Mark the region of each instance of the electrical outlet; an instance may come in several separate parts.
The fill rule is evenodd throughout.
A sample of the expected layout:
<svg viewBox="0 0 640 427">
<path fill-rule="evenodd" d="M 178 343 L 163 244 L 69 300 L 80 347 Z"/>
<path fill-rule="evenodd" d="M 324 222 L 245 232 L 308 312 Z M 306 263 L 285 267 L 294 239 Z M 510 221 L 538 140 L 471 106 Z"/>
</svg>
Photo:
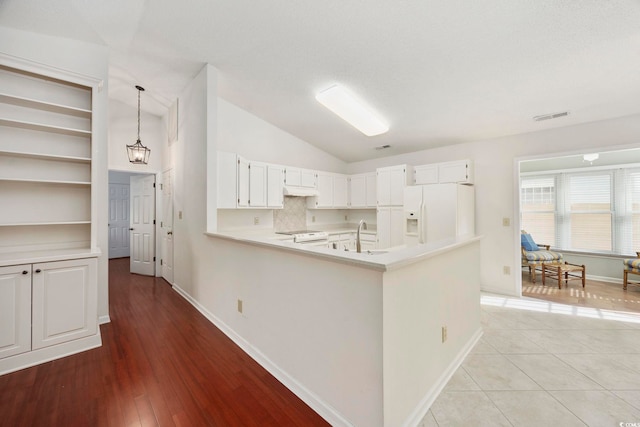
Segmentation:
<svg viewBox="0 0 640 427">
<path fill-rule="evenodd" d="M 346 221 L 348 221 L 348 217 L 346 214 L 344 217 L 345 222 Z"/>
<path fill-rule="evenodd" d="M 312 222 L 315 222 L 316 220 L 316 218 L 314 214 L 312 217 Z"/>
<path fill-rule="evenodd" d="M 442 343 L 444 343 L 447 339 L 447 326 L 442 326 Z"/>
<path fill-rule="evenodd" d="M 259 225 L 260 222 L 260 218 L 258 217 L 254 217 L 254 225 Z"/>
<path fill-rule="evenodd" d="M 182 211 L 179 211 L 178 214 L 178 219 L 182 220 L 181 219 L 183 218 L 183 214 Z"/>
<path fill-rule="evenodd" d="M 502 225 L 506 227 L 510 226 L 510 218 L 506 217 L 502 219 Z"/>
<path fill-rule="evenodd" d="M 237 311 L 242 314 L 243 312 L 243 301 L 240 299 L 238 299 L 237 302 Z"/>
<path fill-rule="evenodd" d="M 506 275 L 510 275 L 510 267 L 508 266 L 503 266 L 503 274 Z"/>
</svg>

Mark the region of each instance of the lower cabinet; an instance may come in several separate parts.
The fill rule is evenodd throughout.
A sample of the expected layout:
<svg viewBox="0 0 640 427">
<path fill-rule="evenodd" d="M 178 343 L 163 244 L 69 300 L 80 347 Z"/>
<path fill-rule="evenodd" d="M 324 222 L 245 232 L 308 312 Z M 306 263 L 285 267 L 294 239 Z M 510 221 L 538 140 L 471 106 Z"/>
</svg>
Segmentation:
<svg viewBox="0 0 640 427">
<path fill-rule="evenodd" d="M 32 299 L 31 272 L 31 265 L 20 265 L 16 266 L 0 267 L 0 358 L 11 356 L 23 353 L 31 350 L 31 303 Z"/>
<path fill-rule="evenodd" d="M 4 267 L 0 268 L 0 358 L 6 357 L 71 341 L 96 334 L 97 328 L 97 262 L 95 258 L 87 258 L 53 262 Z"/>
</svg>

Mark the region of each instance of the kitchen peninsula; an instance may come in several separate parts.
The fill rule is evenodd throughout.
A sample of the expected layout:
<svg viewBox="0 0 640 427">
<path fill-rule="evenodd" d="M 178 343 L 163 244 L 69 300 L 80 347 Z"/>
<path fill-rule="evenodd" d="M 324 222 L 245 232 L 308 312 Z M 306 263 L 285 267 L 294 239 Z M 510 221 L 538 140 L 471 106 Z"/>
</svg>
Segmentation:
<svg viewBox="0 0 640 427">
<path fill-rule="evenodd" d="M 257 361 L 333 425 L 376 426 L 414 425 L 420 420 L 449 378 L 481 335 L 479 295 L 479 237 L 451 239 L 380 253 L 360 253 L 282 242 L 275 235 L 266 232 L 259 236 L 234 232 L 207 233 L 217 248 L 210 262 L 226 266 L 225 291 L 218 299 L 217 317 L 211 315 L 203 306 L 200 310 Z"/>
</svg>

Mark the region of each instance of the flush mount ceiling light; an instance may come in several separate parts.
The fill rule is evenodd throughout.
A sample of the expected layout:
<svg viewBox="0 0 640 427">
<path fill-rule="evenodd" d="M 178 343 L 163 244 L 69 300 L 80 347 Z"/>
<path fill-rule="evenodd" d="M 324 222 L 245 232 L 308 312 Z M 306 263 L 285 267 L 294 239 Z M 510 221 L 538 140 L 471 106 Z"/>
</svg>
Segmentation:
<svg viewBox="0 0 640 427">
<path fill-rule="evenodd" d="M 591 162 L 591 163 L 599 158 L 599 153 L 592 153 L 590 154 L 584 154 L 583 157 L 584 161 L 586 161 Z"/>
<path fill-rule="evenodd" d="M 127 145 L 127 151 L 130 163 L 139 164 L 147 164 L 149 157 L 150 153 L 150 149 L 142 145 L 140 138 L 140 93 L 145 90 L 145 89 L 140 86 L 134 86 L 138 91 L 138 128 L 137 139 L 136 143 L 131 145 Z"/>
<path fill-rule="evenodd" d="M 369 106 L 368 106 L 343 87 L 336 84 L 320 92 L 316 95 L 316 99 L 327 108 L 367 136 L 373 136 L 385 133 L 389 130 L 388 125 L 373 112 Z"/>
</svg>

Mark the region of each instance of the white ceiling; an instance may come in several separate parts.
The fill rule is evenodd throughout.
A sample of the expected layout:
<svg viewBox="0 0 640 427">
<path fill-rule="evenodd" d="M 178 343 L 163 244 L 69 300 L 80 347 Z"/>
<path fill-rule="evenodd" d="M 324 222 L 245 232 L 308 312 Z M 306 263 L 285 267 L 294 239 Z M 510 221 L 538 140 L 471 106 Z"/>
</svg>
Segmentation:
<svg viewBox="0 0 640 427">
<path fill-rule="evenodd" d="M 640 2 L 636 0 L 326 0 L 322 1 L 248 0 L 0 0 L 0 25 L 107 45 L 111 48 L 109 97 L 136 106 L 136 83 L 146 87 L 141 108 L 161 116 L 206 62 L 219 69 L 219 96 L 335 156 L 349 162 L 456 143 L 527 132 L 640 113 Z M 388 134 L 367 138 L 322 107 L 314 98 L 316 92 L 338 81 L 370 103 L 391 124 Z M 532 116 L 569 110 L 568 117 L 534 123 Z M 393 147 L 385 151 L 373 149 L 386 143 Z"/>
</svg>

